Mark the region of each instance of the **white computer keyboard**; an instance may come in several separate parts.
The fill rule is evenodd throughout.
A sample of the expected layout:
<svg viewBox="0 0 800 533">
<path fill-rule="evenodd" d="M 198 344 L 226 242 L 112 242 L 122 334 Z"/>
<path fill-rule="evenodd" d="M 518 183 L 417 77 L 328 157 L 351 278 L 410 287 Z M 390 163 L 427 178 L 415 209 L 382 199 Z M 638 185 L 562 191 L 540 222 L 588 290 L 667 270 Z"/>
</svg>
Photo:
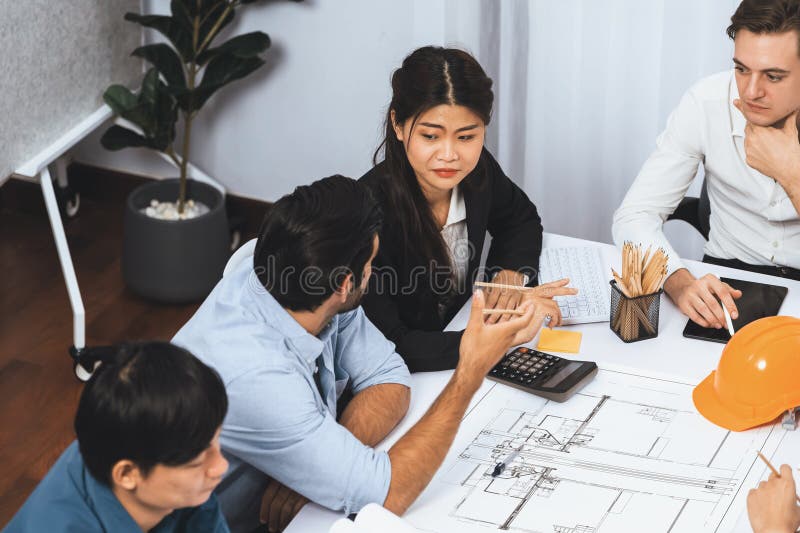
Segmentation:
<svg viewBox="0 0 800 533">
<path fill-rule="evenodd" d="M 606 271 L 599 248 L 588 246 L 547 248 L 542 250 L 540 261 L 539 284 L 566 278 L 570 279 L 569 286 L 579 289 L 578 294 L 573 296 L 555 296 L 561 311 L 563 324 L 574 324 L 609 321 L 610 311 L 610 287 L 608 281 L 610 275 Z"/>
</svg>

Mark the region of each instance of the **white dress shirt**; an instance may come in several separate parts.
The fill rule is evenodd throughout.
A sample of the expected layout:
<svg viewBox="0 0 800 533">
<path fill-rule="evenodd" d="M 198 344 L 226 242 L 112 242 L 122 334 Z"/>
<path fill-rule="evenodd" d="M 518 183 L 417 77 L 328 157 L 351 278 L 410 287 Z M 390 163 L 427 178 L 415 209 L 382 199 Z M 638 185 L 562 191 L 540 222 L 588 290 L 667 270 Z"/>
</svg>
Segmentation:
<svg viewBox="0 0 800 533">
<path fill-rule="evenodd" d="M 671 247 L 662 230 L 662 224 L 676 208 L 694 179 L 699 164 L 703 163 L 710 204 L 710 230 L 704 253 L 722 259 L 737 259 L 753 265 L 788 266 L 800 269 L 800 217 L 781 185 L 747 165 L 744 144 L 746 119 L 732 103 L 739 95 L 732 70 L 706 77 L 689 89 L 669 118 L 665 130 L 657 140 L 657 147 L 644 164 L 622 203 L 615 213 L 612 230 L 615 243 L 619 246 L 625 241 L 663 247 L 670 257 L 668 268 L 670 274 L 683 266 L 675 250 Z"/>
<path fill-rule="evenodd" d="M 470 248 L 466 219 L 466 209 L 463 195 L 457 185 L 451 193 L 449 212 L 441 233 L 450 255 L 451 265 L 455 272 L 458 286 L 462 286 L 465 282 L 470 255 Z"/>
</svg>

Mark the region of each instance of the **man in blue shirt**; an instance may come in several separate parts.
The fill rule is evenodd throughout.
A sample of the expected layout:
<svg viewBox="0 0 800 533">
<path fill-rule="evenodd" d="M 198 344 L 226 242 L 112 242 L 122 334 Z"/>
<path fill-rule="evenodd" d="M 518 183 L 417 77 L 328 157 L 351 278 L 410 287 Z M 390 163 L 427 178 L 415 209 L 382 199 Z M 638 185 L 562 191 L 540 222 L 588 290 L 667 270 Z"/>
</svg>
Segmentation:
<svg viewBox="0 0 800 533">
<path fill-rule="evenodd" d="M 374 501 L 401 515 L 425 487 L 445 456 L 466 407 L 488 371 L 510 346 L 531 340 L 545 315 L 526 302 L 523 315 L 498 324 L 483 324 L 483 294 L 477 293 L 470 322 L 461 344 L 460 361 L 452 380 L 426 415 L 387 453 L 373 449 L 404 416 L 409 404 L 409 372 L 394 348 L 357 307 L 371 272 L 371 262 L 377 252 L 381 212 L 365 187 L 343 176 L 333 176 L 303 187 L 277 201 L 265 216 L 253 257 L 232 267 L 173 341 L 187 348 L 220 373 L 232 404 L 222 429 L 221 442 L 232 467 L 217 492 L 232 531 L 250 532 L 262 519 L 272 531 L 281 530 L 309 499 L 333 509 L 355 512 Z M 349 389 L 353 397 L 341 412 L 337 403 Z"/>
<path fill-rule="evenodd" d="M 229 531 L 213 492 L 229 465 L 220 451 L 219 430 L 227 410 L 227 396 L 219 376 L 185 350 L 164 342 L 130 344 L 101 349 L 97 356 L 103 362 L 83 389 L 75 420 L 76 441 L 69 446 L 4 530 L 8 533 L 104 532 L 109 533 L 174 532 L 225 533 Z"/>
</svg>

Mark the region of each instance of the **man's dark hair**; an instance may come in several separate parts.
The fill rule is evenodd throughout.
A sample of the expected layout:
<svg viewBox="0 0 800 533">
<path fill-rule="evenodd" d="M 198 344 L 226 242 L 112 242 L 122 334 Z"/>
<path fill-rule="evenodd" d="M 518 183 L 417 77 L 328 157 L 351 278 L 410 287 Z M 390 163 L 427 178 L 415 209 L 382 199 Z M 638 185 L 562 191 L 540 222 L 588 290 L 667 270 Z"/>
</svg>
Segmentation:
<svg viewBox="0 0 800 533">
<path fill-rule="evenodd" d="M 368 189 L 354 180 L 340 175 L 334 175 L 305 186 L 297 187 L 294 192 L 281 198 L 270 207 L 262 223 L 254 255 L 254 270 L 259 280 L 280 305 L 294 311 L 313 311 L 340 287 L 347 274 L 352 273 L 354 286 L 360 286 L 364 269 L 372 254 L 374 238 L 380 229 L 382 218 L 381 210 Z"/>
<path fill-rule="evenodd" d="M 731 23 L 726 32 L 730 38 L 734 39 L 738 31 L 744 29 L 757 34 L 782 33 L 793 31 L 797 32 L 798 42 L 798 54 L 800 54 L 800 0 L 744 0 L 739 6 L 731 18 Z"/>
<path fill-rule="evenodd" d="M 156 464 L 176 466 L 189 462 L 208 447 L 222 423 L 228 408 L 226 391 L 218 374 L 187 351 L 167 342 L 142 342 L 122 344 L 102 349 L 101 364 L 87 383 L 81 396 L 74 424 L 81 454 L 88 470 L 98 480 L 111 486 L 111 469 L 118 461 L 126 459 L 136 464 L 146 476 Z"/>
</svg>

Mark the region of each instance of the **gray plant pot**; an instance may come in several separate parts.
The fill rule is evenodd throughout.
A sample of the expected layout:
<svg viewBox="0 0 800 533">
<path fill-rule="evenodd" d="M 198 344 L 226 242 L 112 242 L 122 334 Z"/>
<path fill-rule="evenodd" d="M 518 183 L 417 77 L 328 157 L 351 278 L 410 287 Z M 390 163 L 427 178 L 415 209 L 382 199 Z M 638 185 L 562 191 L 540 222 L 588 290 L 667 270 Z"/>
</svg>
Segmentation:
<svg viewBox="0 0 800 533">
<path fill-rule="evenodd" d="M 174 201 L 178 198 L 179 179 L 166 179 L 152 182 L 139 187 L 129 195 L 125 206 L 123 239 L 122 272 L 125 283 L 135 292 L 144 297 L 162 302 L 175 303 L 195 302 L 204 299 L 221 277 L 223 269 L 230 254 L 230 237 L 224 199 L 221 193 L 212 186 L 191 180 L 187 181 L 187 198 L 206 204 L 211 211 L 194 219 L 175 221 L 155 219 L 139 211 L 154 199 L 161 201 Z"/>
</svg>

